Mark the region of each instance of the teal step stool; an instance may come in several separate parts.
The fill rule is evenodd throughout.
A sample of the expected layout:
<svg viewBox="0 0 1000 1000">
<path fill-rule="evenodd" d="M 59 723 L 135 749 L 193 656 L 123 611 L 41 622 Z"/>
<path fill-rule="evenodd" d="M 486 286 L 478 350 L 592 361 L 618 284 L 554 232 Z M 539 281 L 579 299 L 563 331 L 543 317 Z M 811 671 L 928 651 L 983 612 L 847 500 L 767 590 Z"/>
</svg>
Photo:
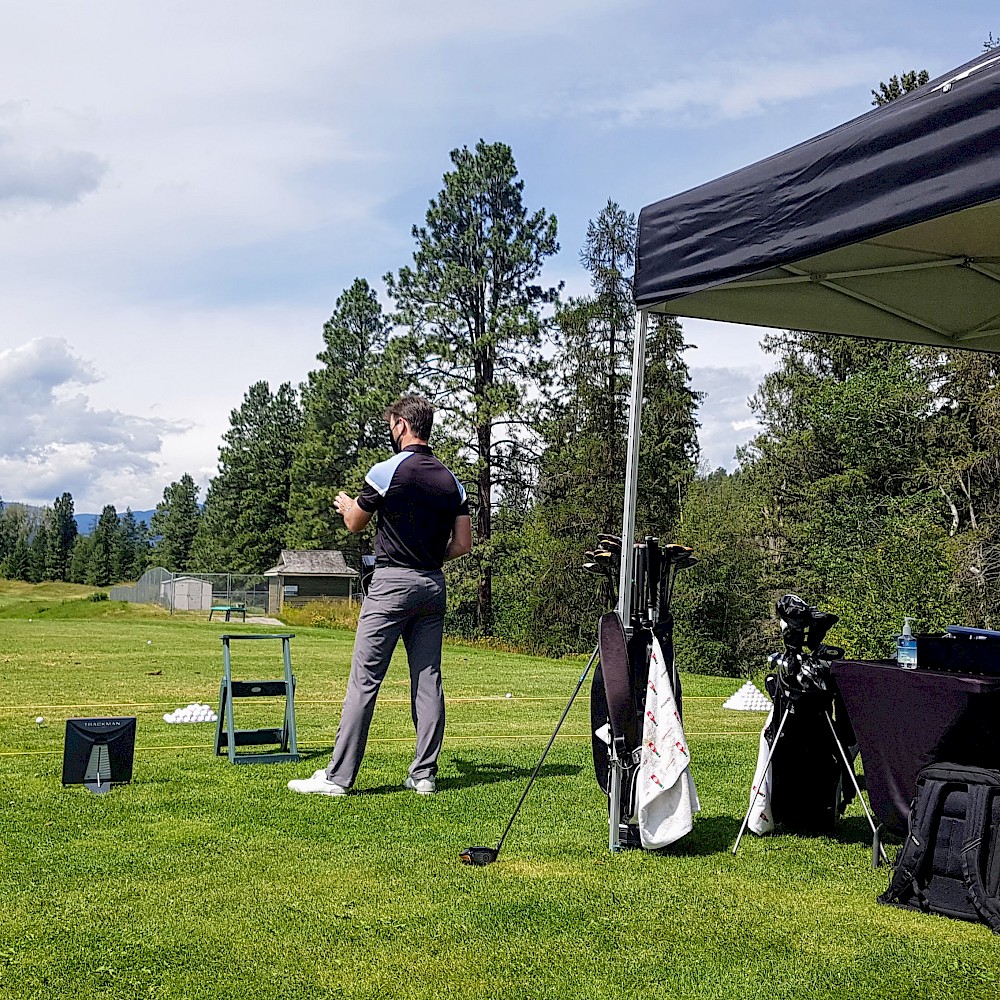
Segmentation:
<svg viewBox="0 0 1000 1000">
<path fill-rule="evenodd" d="M 223 644 L 223 676 L 221 681 L 215 750 L 217 756 L 227 752 L 230 763 L 239 764 L 294 762 L 301 759 L 297 750 L 294 705 L 295 680 L 291 666 L 290 641 L 295 634 L 225 634 L 220 637 Z M 285 678 L 281 680 L 238 681 L 232 679 L 230 647 L 232 641 L 281 639 Z M 236 698 L 260 698 L 265 697 L 285 697 L 284 726 L 244 730 L 236 729 L 233 703 Z M 236 747 L 277 745 L 279 751 L 236 754 Z"/>
</svg>

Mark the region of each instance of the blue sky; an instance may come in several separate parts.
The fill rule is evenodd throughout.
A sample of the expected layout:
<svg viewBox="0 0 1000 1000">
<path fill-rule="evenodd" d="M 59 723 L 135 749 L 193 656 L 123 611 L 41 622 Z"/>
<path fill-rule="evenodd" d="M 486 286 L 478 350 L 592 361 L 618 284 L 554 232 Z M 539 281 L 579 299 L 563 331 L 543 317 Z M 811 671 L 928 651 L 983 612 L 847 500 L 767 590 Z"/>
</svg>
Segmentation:
<svg viewBox="0 0 1000 1000">
<path fill-rule="evenodd" d="M 905 5 L 707 0 L 696 4 L 649 0 L 372 1 L 364 5 L 333 0 L 205 0 L 200 4 L 125 0 L 4 0 L 0 52 L 0 497 L 46 504 L 65 489 L 73 493 L 78 511 L 152 507 L 168 482 L 188 471 L 204 486 L 213 474 L 222 433 L 249 384 L 303 381 L 321 347 L 321 328 L 339 294 L 359 275 L 374 283 L 412 258 L 411 226 L 421 221 L 455 147 L 486 139 L 512 145 L 529 205 L 557 215 L 562 249 L 545 276 L 575 294 L 587 289 L 577 257 L 587 223 L 611 197 L 632 211 L 785 148 L 869 110 L 871 89 L 894 73 L 925 67 L 935 76 L 978 54 L 988 34 L 1000 35 L 1000 15 L 983 2 L 913 0 Z M 760 330 L 690 321 L 685 324 L 694 387 L 708 393 L 701 415 L 704 463 L 732 467 L 735 449 L 754 432 L 746 401 L 772 362 L 758 350 Z"/>
</svg>

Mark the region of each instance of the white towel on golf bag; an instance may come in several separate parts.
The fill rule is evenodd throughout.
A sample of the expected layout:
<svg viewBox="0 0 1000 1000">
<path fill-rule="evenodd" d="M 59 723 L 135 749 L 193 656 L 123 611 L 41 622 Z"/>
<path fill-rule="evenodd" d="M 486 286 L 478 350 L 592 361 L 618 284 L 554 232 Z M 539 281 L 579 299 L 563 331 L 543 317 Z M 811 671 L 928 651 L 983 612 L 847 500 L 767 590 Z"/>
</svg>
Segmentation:
<svg viewBox="0 0 1000 1000">
<path fill-rule="evenodd" d="M 693 815 L 700 807 L 690 768 L 690 755 L 670 681 L 670 665 L 666 663 L 658 641 L 653 637 L 646 697 L 639 782 L 636 798 L 636 812 L 642 846 L 647 849 L 662 848 L 680 839 L 693 828 Z"/>
<path fill-rule="evenodd" d="M 771 808 L 771 762 L 764 767 L 769 752 L 769 748 L 764 733 L 773 720 L 773 706 L 768 715 L 760 736 L 757 763 L 752 782 L 748 827 L 754 834 L 761 835 L 774 831 L 774 824 Z"/>
</svg>

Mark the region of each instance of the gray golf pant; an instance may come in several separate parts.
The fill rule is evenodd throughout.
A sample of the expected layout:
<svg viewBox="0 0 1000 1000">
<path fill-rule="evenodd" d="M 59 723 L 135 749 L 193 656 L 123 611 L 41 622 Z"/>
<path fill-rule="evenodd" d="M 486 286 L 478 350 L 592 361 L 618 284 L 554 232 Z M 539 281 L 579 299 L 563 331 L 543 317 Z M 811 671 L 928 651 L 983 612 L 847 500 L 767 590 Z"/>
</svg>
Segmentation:
<svg viewBox="0 0 1000 1000">
<path fill-rule="evenodd" d="M 377 568 L 362 607 L 353 651 L 352 664 L 333 755 L 326 771 L 328 779 L 348 789 L 353 785 L 361 764 L 378 693 L 400 636 L 407 652 L 411 685 L 411 713 L 416 732 L 415 756 L 409 772 L 415 780 L 435 776 L 445 728 L 445 708 L 441 672 L 442 641 L 446 596 L 444 574 L 397 567 Z"/>
</svg>

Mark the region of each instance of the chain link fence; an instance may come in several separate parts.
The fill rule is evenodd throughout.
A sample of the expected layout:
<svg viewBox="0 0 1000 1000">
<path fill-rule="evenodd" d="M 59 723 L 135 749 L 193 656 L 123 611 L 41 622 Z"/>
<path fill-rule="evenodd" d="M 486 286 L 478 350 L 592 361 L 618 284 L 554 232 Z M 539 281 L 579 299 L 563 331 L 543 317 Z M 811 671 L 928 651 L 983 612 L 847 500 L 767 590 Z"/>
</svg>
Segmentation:
<svg viewBox="0 0 1000 1000">
<path fill-rule="evenodd" d="M 161 567 L 152 567 L 145 572 L 135 585 L 122 585 L 111 587 L 109 595 L 110 600 L 159 605 L 171 611 L 209 611 L 214 605 L 245 605 L 247 614 L 264 616 L 268 610 L 268 582 L 265 576 L 251 574 L 173 573 Z"/>
</svg>

